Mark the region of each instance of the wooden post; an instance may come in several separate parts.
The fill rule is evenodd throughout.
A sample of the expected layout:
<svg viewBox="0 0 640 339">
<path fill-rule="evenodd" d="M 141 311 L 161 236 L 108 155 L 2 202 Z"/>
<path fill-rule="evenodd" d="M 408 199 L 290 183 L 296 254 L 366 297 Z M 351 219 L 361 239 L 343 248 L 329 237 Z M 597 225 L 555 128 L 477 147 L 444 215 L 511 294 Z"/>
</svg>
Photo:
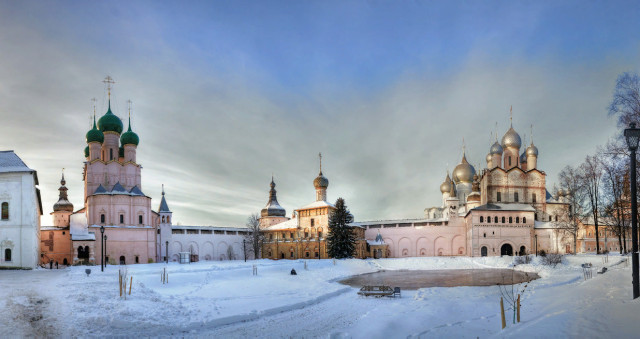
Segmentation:
<svg viewBox="0 0 640 339">
<path fill-rule="evenodd" d="M 120 297 L 122 297 L 122 277 L 119 271 L 119 283 L 120 293 Z"/>
<path fill-rule="evenodd" d="M 131 278 L 129 288 L 129 295 L 131 295 L 132 281 L 132 275 Z M 519 316 L 518 314 L 518 318 L 519 320 Z"/>
<path fill-rule="evenodd" d="M 518 294 L 517 303 L 517 321 L 519 324 L 520 320 L 520 294 Z"/>
<path fill-rule="evenodd" d="M 505 312 L 504 309 L 503 299 L 501 296 L 500 302 L 501 314 L 502 328 L 503 330 L 506 326 Z"/>
</svg>

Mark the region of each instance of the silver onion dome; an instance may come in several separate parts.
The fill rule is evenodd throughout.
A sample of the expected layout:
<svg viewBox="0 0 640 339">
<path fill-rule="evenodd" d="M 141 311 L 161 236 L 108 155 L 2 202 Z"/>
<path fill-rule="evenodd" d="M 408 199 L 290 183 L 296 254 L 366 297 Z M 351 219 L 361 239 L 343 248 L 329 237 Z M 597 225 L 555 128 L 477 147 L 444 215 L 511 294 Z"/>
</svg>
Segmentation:
<svg viewBox="0 0 640 339">
<path fill-rule="evenodd" d="M 488 153 L 493 154 L 503 154 L 503 148 L 496 140 L 492 146 L 491 145 L 490 152 Z"/>
<path fill-rule="evenodd" d="M 503 148 L 513 147 L 518 149 L 521 147 L 522 143 L 521 139 L 519 135 L 513 128 L 514 127 L 510 127 L 510 128 L 505 134 L 502 139 L 501 145 Z"/>
<path fill-rule="evenodd" d="M 527 161 L 527 157 L 526 152 L 523 152 L 520 156 L 519 160 L 520 160 L 521 163 L 526 163 Z"/>
<path fill-rule="evenodd" d="M 440 189 L 441 193 L 449 193 L 451 189 L 451 180 L 448 172 L 446 178 L 444 181 L 440 186 Z"/>
<path fill-rule="evenodd" d="M 313 183 L 315 188 L 327 188 L 329 184 L 329 182 L 327 178 L 323 176 L 322 172 L 320 172 L 318 176 L 314 179 Z"/>
<path fill-rule="evenodd" d="M 453 179 L 456 184 L 461 183 L 470 183 L 473 181 L 473 177 L 476 173 L 474 167 L 470 165 L 466 159 L 466 155 L 464 153 L 461 163 L 456 166 L 453 172 Z"/>
<path fill-rule="evenodd" d="M 527 156 L 538 156 L 538 150 L 536 146 L 532 144 L 527 148 L 526 152 Z"/>
</svg>

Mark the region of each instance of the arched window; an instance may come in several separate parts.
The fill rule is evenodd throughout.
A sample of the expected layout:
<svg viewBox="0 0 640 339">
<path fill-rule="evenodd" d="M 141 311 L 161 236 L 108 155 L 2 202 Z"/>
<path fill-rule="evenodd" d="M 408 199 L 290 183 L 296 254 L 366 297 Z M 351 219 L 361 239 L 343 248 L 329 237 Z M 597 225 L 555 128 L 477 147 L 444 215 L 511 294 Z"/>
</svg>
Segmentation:
<svg viewBox="0 0 640 339">
<path fill-rule="evenodd" d="M 312 227 L 315 226 L 315 221 L 312 217 L 310 220 L 310 223 Z"/>
<path fill-rule="evenodd" d="M 525 223 L 526 223 L 526 217 L 523 217 L 522 222 Z"/>
<path fill-rule="evenodd" d="M 5 249 L 5 252 L 4 259 L 6 262 L 10 262 L 11 260 L 11 249 L 7 249 L 9 248 Z"/>
<path fill-rule="evenodd" d="M 141 215 L 139 215 L 139 224 L 143 224 L 143 216 Z"/>
<path fill-rule="evenodd" d="M 120 224 L 123 224 L 124 222 L 124 215 L 122 214 L 120 214 L 119 218 L 120 216 Z"/>
<path fill-rule="evenodd" d="M 486 233 L 485 234 L 484 232 L 483 237 L 486 238 Z"/>
<path fill-rule="evenodd" d="M 125 257 L 124 256 L 120 256 L 119 261 L 120 261 L 120 265 L 125 265 L 126 263 Z"/>
<path fill-rule="evenodd" d="M 496 198 L 497 202 L 501 202 L 501 192 L 497 192 Z"/>
<path fill-rule="evenodd" d="M 170 216 L 167 216 L 167 223 L 168 223 L 172 222 L 170 220 Z"/>
<path fill-rule="evenodd" d="M 514 202 L 519 202 L 519 197 L 518 192 L 514 192 Z"/>
<path fill-rule="evenodd" d="M 498 217 L 496 216 L 494 216 L 494 223 L 498 223 Z"/>
<path fill-rule="evenodd" d="M 487 247 L 485 246 L 484 245 L 481 249 L 481 256 L 483 257 L 487 256 Z"/>
<path fill-rule="evenodd" d="M 106 219 L 104 214 L 101 214 L 100 218 L 100 222 L 104 224 Z"/>
<path fill-rule="evenodd" d="M 510 216 L 509 219 L 509 223 L 513 223 L 513 217 Z"/>
<path fill-rule="evenodd" d="M 480 216 L 480 223 L 483 223 L 484 221 L 484 217 L 482 216 Z"/>
<path fill-rule="evenodd" d="M 135 256 L 135 263 L 138 264 L 139 262 L 139 256 Z"/>
<path fill-rule="evenodd" d="M 519 219 L 521 218 L 517 217 L 516 217 L 515 221 L 516 219 L 516 223 L 519 223 L 521 221 Z"/>
<path fill-rule="evenodd" d="M 2 211 L 1 212 L 1 219 L 4 220 L 8 220 L 9 216 L 9 206 L 8 202 L 3 202 L 1 206 Z"/>
<path fill-rule="evenodd" d="M 536 203 L 536 194 L 534 193 L 532 193 L 532 202 L 535 203 Z"/>
<path fill-rule="evenodd" d="M 165 216 L 162 216 L 162 223 L 165 223 Z"/>
<path fill-rule="evenodd" d="M 502 219 L 502 223 L 505 223 L 506 221 L 506 219 L 503 215 Z"/>
</svg>

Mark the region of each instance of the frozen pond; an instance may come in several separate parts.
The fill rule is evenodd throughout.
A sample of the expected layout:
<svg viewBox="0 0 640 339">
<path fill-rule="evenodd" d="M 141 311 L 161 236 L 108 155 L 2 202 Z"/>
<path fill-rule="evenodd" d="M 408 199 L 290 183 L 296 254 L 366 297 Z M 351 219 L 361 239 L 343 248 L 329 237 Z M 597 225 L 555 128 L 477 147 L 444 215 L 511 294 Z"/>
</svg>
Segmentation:
<svg viewBox="0 0 640 339">
<path fill-rule="evenodd" d="M 449 270 L 397 270 L 381 271 L 353 276 L 340 281 L 340 283 L 354 287 L 361 287 L 365 285 L 386 285 L 410 290 L 415 289 L 431 287 L 481 286 L 504 285 L 508 285 L 531 281 L 540 278 L 536 273 L 519 271 L 510 269 L 451 269 Z"/>
</svg>

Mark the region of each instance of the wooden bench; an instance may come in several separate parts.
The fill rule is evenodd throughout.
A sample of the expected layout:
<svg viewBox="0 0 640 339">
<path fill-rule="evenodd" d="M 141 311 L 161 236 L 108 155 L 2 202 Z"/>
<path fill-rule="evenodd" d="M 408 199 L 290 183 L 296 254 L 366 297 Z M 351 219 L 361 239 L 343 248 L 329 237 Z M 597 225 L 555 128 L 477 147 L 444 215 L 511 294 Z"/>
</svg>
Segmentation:
<svg viewBox="0 0 640 339">
<path fill-rule="evenodd" d="M 383 285 L 364 285 L 357 294 L 365 297 L 372 296 L 378 297 L 389 296 L 394 296 L 394 289 L 389 286 Z"/>
</svg>

